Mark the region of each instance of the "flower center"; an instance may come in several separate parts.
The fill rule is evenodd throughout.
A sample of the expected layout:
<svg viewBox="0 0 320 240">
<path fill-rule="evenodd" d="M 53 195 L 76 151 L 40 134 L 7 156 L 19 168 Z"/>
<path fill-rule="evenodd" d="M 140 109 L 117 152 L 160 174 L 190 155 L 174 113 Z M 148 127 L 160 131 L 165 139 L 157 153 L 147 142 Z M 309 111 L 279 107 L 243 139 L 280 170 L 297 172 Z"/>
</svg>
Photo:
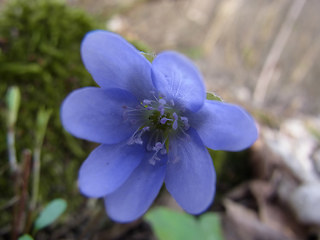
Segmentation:
<svg viewBox="0 0 320 240">
<path fill-rule="evenodd" d="M 158 154 L 167 154 L 168 135 L 181 131 L 186 134 L 185 131 L 189 129 L 188 118 L 180 115 L 184 112 L 177 109 L 173 101 L 168 102 L 163 98 L 158 98 L 154 96 L 154 99 L 144 99 L 139 105 L 134 108 L 123 106 L 123 116 L 125 121 L 128 121 L 133 124 L 140 124 L 140 126 L 128 141 L 128 145 L 137 144 L 143 145 L 143 135 L 147 132 L 149 132 L 146 142 L 146 147 L 147 151 L 155 151 L 149 162 L 153 165 L 161 159 Z"/>
</svg>

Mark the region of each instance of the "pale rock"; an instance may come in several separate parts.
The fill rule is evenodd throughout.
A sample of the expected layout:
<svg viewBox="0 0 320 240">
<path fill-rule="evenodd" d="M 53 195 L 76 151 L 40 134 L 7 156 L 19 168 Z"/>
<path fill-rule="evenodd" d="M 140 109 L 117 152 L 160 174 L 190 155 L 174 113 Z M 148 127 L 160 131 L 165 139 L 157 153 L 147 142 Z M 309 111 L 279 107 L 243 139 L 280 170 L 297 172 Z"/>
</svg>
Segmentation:
<svg viewBox="0 0 320 240">
<path fill-rule="evenodd" d="M 295 213 L 297 217 L 302 223 L 316 225 L 320 225 L 320 209 L 319 205 L 320 201 L 320 183 L 307 183 L 309 184 L 302 185 L 297 188 L 296 189 L 292 194 L 290 200 L 290 204 Z"/>
</svg>

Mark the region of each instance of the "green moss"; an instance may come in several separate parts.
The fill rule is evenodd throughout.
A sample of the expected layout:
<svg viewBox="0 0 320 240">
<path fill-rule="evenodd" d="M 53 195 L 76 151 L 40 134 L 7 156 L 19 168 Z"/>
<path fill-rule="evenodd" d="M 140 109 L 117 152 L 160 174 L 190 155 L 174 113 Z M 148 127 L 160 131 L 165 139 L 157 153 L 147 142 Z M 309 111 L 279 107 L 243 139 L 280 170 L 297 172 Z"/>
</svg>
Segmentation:
<svg viewBox="0 0 320 240">
<path fill-rule="evenodd" d="M 36 119 L 39 109 L 48 109 L 52 110 L 42 148 L 39 199 L 40 205 L 44 204 L 57 197 L 66 199 L 68 203 L 68 212 L 75 212 L 84 199 L 79 193 L 76 181 L 80 165 L 95 145 L 75 138 L 64 131 L 61 125 L 59 113 L 62 101 L 72 90 L 95 84 L 90 75 L 83 66 L 80 55 L 80 45 L 84 36 L 88 31 L 100 28 L 95 19 L 81 10 L 69 7 L 64 2 L 56 0 L 10 0 L 0 11 L 0 95 L 4 97 L 8 88 L 14 85 L 18 86 L 21 92 L 21 103 L 16 124 L 16 146 L 18 158 L 21 154 L 22 150 L 26 148 L 33 150 L 35 146 L 36 128 Z M 0 190 L 1 194 L 0 207 L 6 205 L 14 196 L 13 186 L 9 171 L 6 142 L 6 131 L 0 131 L 0 156 L 4 164 L 0 166 Z M 0 227 L 12 221 L 12 209 L 6 208 L 0 220 Z M 0 126 L 5 130 L 6 108 L 4 100 L 0 100 Z M 132 43 L 141 51 L 150 52 L 148 47 L 141 42 L 137 41 Z M 153 54 L 146 54 L 149 59 L 153 58 Z"/>
<path fill-rule="evenodd" d="M 60 121 L 59 112 L 61 103 L 68 93 L 77 88 L 93 84 L 92 78 L 83 66 L 79 51 L 81 42 L 85 34 L 89 31 L 99 27 L 94 19 L 81 10 L 68 7 L 63 1 L 47 0 L 9 0 L 0 13 L 0 95 L 4 96 L 9 86 L 16 85 L 21 89 L 21 104 L 16 125 L 16 141 L 18 158 L 24 148 L 34 149 L 35 123 L 38 110 L 44 108 L 53 110 L 48 126 L 42 151 L 42 163 L 40 193 L 40 199 L 46 202 L 56 197 L 70 199 L 75 192 L 75 179 L 77 179 L 77 169 L 90 150 L 90 145 L 75 139 L 63 131 Z M 7 189 L 11 187 L 9 178 L 0 180 L 1 206 L 12 197 L 12 191 Z M 3 161 L 7 160 L 6 141 L 5 131 L 0 131 L 0 156 Z M 1 99 L 0 108 L 1 113 L 0 124 L 5 130 L 5 104 Z M 6 173 L 9 171 L 0 169 Z"/>
</svg>

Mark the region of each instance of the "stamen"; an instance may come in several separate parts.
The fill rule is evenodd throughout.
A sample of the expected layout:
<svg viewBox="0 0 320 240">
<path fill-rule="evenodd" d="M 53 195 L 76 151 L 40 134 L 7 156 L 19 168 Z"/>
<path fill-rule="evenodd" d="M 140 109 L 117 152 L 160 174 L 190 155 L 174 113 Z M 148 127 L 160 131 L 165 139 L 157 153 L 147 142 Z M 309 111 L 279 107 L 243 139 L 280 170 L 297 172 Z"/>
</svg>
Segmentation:
<svg viewBox="0 0 320 240">
<path fill-rule="evenodd" d="M 185 135 L 185 139 L 186 141 L 190 141 L 190 135 L 186 133 L 184 129 L 181 127 L 180 128 L 181 132 Z"/>
<path fill-rule="evenodd" d="M 150 128 L 151 127 L 147 126 L 143 128 L 142 131 L 145 132 L 150 130 Z"/>
<path fill-rule="evenodd" d="M 152 149 L 154 152 L 155 150 L 155 152 L 149 160 L 149 162 L 151 165 L 155 165 L 156 163 L 156 161 L 160 161 L 162 159 L 158 156 L 159 150 L 161 155 L 167 154 L 166 153 L 165 143 L 166 139 L 162 142 L 157 141 Z M 157 137 L 159 136 L 158 134 Z"/>
<path fill-rule="evenodd" d="M 184 116 L 180 117 L 180 118 L 184 125 L 184 129 L 187 130 L 191 127 L 190 126 L 188 122 L 188 118 L 186 117 L 182 117 Z"/>
<path fill-rule="evenodd" d="M 181 116 L 180 119 L 184 122 L 188 122 L 188 118 L 187 117 Z"/>
<path fill-rule="evenodd" d="M 178 116 L 175 111 L 173 114 L 174 119 L 175 119 L 172 125 L 172 127 L 175 131 L 178 127 Z"/>
<path fill-rule="evenodd" d="M 143 134 L 144 132 L 145 134 L 145 132 L 150 130 L 150 127 L 147 126 L 137 130 L 136 131 L 133 135 L 128 141 L 127 144 L 130 145 L 137 144 L 142 145 L 143 143 L 142 138 L 141 138 Z"/>
<path fill-rule="evenodd" d="M 159 111 L 161 116 L 164 115 L 165 109 L 163 105 L 159 105 L 158 110 Z"/>
<path fill-rule="evenodd" d="M 135 141 L 137 133 L 141 130 L 139 129 L 137 129 L 134 133 L 129 139 L 127 142 L 128 145 L 132 145 L 135 144 Z"/>
<path fill-rule="evenodd" d="M 158 138 L 158 131 L 153 131 L 150 137 L 149 138 L 147 145 L 147 149 L 148 151 L 152 151 L 153 149 L 153 144 L 151 143 L 155 142 L 153 140 Z"/>
<path fill-rule="evenodd" d="M 142 106 L 138 106 L 135 108 L 130 107 L 126 106 L 122 106 L 123 110 L 124 108 L 122 115 L 124 120 L 128 120 L 129 117 L 137 117 L 141 116 L 141 114 L 146 110 L 143 108 L 140 107 Z"/>
<path fill-rule="evenodd" d="M 168 121 L 172 121 L 172 119 L 169 119 L 165 117 L 164 117 L 160 119 L 160 123 L 163 124 L 164 124 Z"/>
<path fill-rule="evenodd" d="M 157 152 L 154 154 L 153 155 L 149 160 L 149 163 L 154 166 L 156 163 L 156 161 L 160 161 L 161 159 L 157 156 Z"/>
<path fill-rule="evenodd" d="M 179 121 L 175 120 L 172 125 L 172 127 L 175 131 L 178 127 L 178 122 Z"/>
<path fill-rule="evenodd" d="M 145 105 L 149 105 L 153 102 L 151 100 L 145 99 L 143 101 L 144 106 Z"/>
<path fill-rule="evenodd" d="M 135 139 L 134 142 L 136 144 L 142 145 L 143 143 L 142 139 L 140 138 L 142 137 L 139 137 Z"/>
<path fill-rule="evenodd" d="M 157 142 L 153 148 L 153 150 L 157 152 L 163 148 L 163 144 L 161 142 Z"/>
</svg>

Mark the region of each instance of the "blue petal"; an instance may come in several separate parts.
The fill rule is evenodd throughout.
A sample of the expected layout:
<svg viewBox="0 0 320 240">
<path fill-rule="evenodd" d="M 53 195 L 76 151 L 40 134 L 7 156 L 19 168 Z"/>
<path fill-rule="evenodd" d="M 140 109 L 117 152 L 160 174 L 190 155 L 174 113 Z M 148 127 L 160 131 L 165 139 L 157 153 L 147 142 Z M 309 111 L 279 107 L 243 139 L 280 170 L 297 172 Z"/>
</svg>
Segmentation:
<svg viewBox="0 0 320 240">
<path fill-rule="evenodd" d="M 217 101 L 206 100 L 206 101 L 202 109 L 192 115 L 189 119 L 192 125 L 197 131 L 205 145 L 210 148 L 216 150 L 239 151 L 251 146 L 256 140 L 258 136 L 258 133 L 256 125 L 253 119 L 245 110 L 238 106 Z"/>
<path fill-rule="evenodd" d="M 144 214 L 150 206 L 156 197 L 163 183 L 165 174 L 166 167 L 164 163 L 166 159 L 165 155 L 162 156 L 162 160 L 155 165 L 151 165 L 148 160 L 151 157 L 149 153 L 144 160 L 143 158 L 141 163 L 135 170 L 128 179 L 121 187 L 111 194 L 106 196 L 105 201 L 106 209 L 109 216 L 114 220 L 118 222 L 129 222 L 134 220 L 138 218 Z"/>
<path fill-rule="evenodd" d="M 85 161 L 80 168 L 78 181 L 80 190 L 84 195 L 91 197 L 102 197 L 114 191 L 126 181 L 135 168 L 139 165 L 145 154 L 145 148 L 140 145 L 129 145 L 125 143 L 119 143 L 121 144 L 107 145 L 101 145 L 94 150 Z"/>
<path fill-rule="evenodd" d="M 152 64 L 152 70 L 154 85 L 167 99 L 172 100 L 182 106 L 194 112 L 200 109 L 203 104 L 205 97 L 205 89 L 201 74 L 189 59 L 180 54 L 173 52 L 164 52 L 158 55 L 154 60 Z"/>
<path fill-rule="evenodd" d="M 130 122 L 125 120 L 123 116 L 123 106 L 136 106 L 138 103 L 136 99 L 128 92 L 118 89 L 103 89 L 90 87 L 77 90 L 71 93 L 63 102 L 61 110 L 61 118 L 64 128 L 73 135 L 80 138 L 100 143 L 110 144 L 117 143 L 125 139 L 130 137 L 139 126 Z"/>
<path fill-rule="evenodd" d="M 199 214 L 208 208 L 212 202 L 214 196 L 215 190 L 216 176 L 211 157 L 206 149 L 197 133 L 194 129 L 190 128 L 188 132 L 189 137 L 177 136 L 169 140 L 169 157 L 167 167 L 167 171 L 165 179 L 165 183 L 168 190 L 182 208 L 186 211 L 192 214 Z"/>
<path fill-rule="evenodd" d="M 85 66 L 98 84 L 103 88 L 119 88 L 124 89 L 132 93 L 141 100 L 147 98 L 150 94 L 150 92 L 153 88 L 151 77 L 151 65 L 135 48 L 119 35 L 106 31 L 98 30 L 87 33 L 83 41 L 81 47 L 81 55 Z"/>
</svg>

